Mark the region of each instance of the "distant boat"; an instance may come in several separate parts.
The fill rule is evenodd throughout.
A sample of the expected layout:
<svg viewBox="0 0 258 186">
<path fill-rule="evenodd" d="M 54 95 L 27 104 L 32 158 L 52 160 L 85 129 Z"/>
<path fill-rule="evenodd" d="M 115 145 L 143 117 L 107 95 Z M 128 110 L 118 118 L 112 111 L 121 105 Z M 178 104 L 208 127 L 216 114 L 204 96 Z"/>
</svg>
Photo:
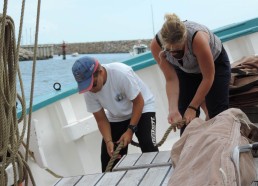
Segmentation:
<svg viewBox="0 0 258 186">
<path fill-rule="evenodd" d="M 130 50 L 130 54 L 133 56 L 143 53 L 147 52 L 148 50 L 148 46 L 144 44 L 139 44 L 141 43 L 138 44 L 133 46 L 133 48 L 131 52 Z"/>
<path fill-rule="evenodd" d="M 75 52 L 70 55 L 74 57 L 75 57 L 79 55 L 79 53 L 77 52 Z"/>
</svg>

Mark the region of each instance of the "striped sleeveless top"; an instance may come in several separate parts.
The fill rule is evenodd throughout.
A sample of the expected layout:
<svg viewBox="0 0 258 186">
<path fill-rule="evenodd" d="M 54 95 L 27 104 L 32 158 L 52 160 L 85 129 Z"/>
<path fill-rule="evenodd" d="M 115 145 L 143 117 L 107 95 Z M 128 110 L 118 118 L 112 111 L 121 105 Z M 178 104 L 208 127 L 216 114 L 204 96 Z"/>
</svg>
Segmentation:
<svg viewBox="0 0 258 186">
<path fill-rule="evenodd" d="M 195 56 L 193 53 L 192 44 L 194 38 L 196 33 L 199 31 L 203 31 L 209 34 L 209 42 L 210 48 L 213 56 L 214 62 L 220 54 L 222 49 L 222 44 L 220 39 L 205 26 L 191 21 L 184 21 L 187 31 L 187 49 L 182 60 L 183 63 L 180 63 L 177 59 L 172 56 L 170 52 L 165 51 L 165 55 L 167 60 L 172 64 L 179 67 L 182 70 L 187 73 L 194 73 L 196 74 L 201 72 Z M 162 49 L 162 47 L 164 42 L 163 41 L 161 36 L 160 31 L 156 34 L 156 39 Z"/>
</svg>

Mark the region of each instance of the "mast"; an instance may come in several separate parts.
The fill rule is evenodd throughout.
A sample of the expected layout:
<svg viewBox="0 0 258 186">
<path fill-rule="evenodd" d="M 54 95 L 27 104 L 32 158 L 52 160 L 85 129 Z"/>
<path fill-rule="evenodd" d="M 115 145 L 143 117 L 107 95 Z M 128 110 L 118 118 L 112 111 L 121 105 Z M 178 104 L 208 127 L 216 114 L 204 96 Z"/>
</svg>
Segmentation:
<svg viewBox="0 0 258 186">
<path fill-rule="evenodd" d="M 155 32 L 154 23 L 154 18 L 153 11 L 152 2 L 150 3 L 151 9 L 152 22 L 153 36 L 155 36 Z"/>
</svg>

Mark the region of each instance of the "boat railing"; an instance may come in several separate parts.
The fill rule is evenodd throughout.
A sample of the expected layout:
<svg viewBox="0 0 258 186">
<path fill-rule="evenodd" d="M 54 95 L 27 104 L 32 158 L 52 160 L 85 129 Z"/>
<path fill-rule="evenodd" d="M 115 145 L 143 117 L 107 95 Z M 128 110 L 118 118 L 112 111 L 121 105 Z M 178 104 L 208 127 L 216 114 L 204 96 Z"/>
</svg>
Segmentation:
<svg viewBox="0 0 258 186">
<path fill-rule="evenodd" d="M 217 28 L 219 29 L 214 29 L 213 32 L 224 42 L 235 39 L 236 38 L 254 33 L 258 31 L 258 18 L 253 18 L 255 19 L 252 19 L 238 23 L 231 24 L 223 27 Z"/>
<path fill-rule="evenodd" d="M 142 53 L 144 54 L 139 54 L 139 55 L 128 60 L 122 61 L 124 63 L 130 66 L 136 71 L 153 65 L 156 64 L 156 63 L 153 57 L 151 52 L 147 51 L 149 52 Z"/>
</svg>

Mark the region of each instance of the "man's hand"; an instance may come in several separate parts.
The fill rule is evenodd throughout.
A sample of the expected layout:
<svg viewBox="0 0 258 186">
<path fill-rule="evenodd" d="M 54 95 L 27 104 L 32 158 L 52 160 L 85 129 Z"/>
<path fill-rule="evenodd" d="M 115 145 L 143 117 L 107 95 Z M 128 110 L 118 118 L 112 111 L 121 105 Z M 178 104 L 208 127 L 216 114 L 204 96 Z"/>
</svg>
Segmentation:
<svg viewBox="0 0 258 186">
<path fill-rule="evenodd" d="M 122 140 L 124 145 L 122 146 L 125 147 L 129 144 L 131 143 L 133 135 L 133 133 L 131 129 L 127 129 L 127 130 L 120 138 L 117 142 L 118 143 L 120 143 Z"/>
<path fill-rule="evenodd" d="M 111 141 L 109 141 L 106 143 L 107 151 L 110 157 L 112 157 L 114 152 L 114 143 Z"/>
</svg>

